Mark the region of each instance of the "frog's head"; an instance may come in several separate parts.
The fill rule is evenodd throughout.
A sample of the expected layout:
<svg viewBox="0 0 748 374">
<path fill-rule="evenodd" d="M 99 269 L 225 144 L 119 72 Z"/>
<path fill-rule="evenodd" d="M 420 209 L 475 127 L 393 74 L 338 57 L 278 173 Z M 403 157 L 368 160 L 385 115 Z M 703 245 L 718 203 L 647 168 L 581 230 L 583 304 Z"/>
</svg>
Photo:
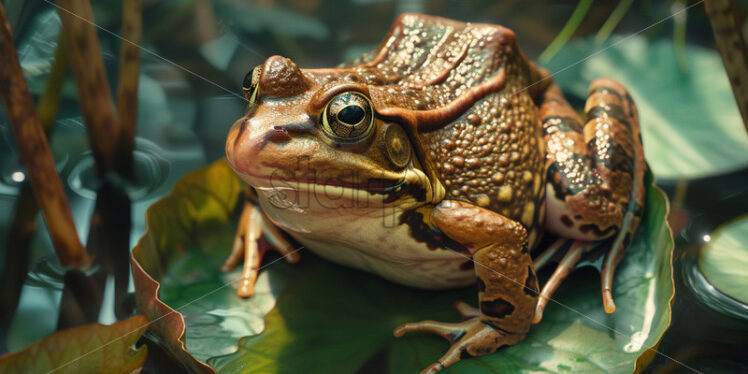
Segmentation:
<svg viewBox="0 0 748 374">
<path fill-rule="evenodd" d="M 237 173 L 258 191 L 301 190 L 314 191 L 317 197 L 325 197 L 327 190 L 343 199 L 355 196 L 376 199 L 402 207 L 418 203 L 437 203 L 446 197 L 446 188 L 450 187 L 450 198 L 470 199 L 471 187 L 466 181 L 491 172 L 496 148 L 475 137 L 497 128 L 505 113 L 519 113 L 517 108 L 504 107 L 496 93 L 506 90 L 521 92 L 537 77 L 529 77 L 525 67 L 528 63 L 518 47 L 513 33 L 499 26 L 456 22 L 442 18 L 407 13 L 399 17 L 380 46 L 358 59 L 333 69 L 301 69 L 288 58 L 273 56 L 247 74 L 244 83 L 244 92 L 249 105 L 246 115 L 235 123 L 227 140 L 228 158 Z M 450 160 L 459 154 L 476 159 L 464 172 L 456 173 Z"/>
<path fill-rule="evenodd" d="M 279 56 L 272 56 L 262 65 L 251 70 L 244 79 L 243 88 L 248 105 L 247 114 L 236 122 L 228 135 L 226 149 L 229 162 L 242 179 L 261 193 L 289 199 L 299 199 L 298 192 L 306 192 L 312 199 L 341 202 L 355 200 L 359 204 L 373 202 L 395 203 L 411 205 L 431 198 L 431 183 L 423 172 L 406 129 L 400 124 L 383 119 L 379 114 L 367 86 L 356 82 L 356 76 L 348 69 L 301 69 L 289 59 Z M 294 205 L 285 200 L 276 203 Z"/>
</svg>

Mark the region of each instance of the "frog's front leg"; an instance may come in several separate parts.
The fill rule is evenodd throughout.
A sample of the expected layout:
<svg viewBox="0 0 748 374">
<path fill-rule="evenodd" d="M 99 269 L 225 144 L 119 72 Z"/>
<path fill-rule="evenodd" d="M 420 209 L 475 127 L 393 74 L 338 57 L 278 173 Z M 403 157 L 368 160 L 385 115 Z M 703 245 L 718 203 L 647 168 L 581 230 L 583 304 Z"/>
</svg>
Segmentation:
<svg viewBox="0 0 748 374">
<path fill-rule="evenodd" d="M 446 323 L 427 321 L 405 324 L 396 328 L 394 334 L 398 337 L 409 331 L 424 331 L 438 334 L 448 340 L 453 345 L 440 360 L 425 369 L 422 373 L 433 373 L 453 364 L 463 358 L 489 354 L 504 346 L 512 345 L 522 340 L 529 330 L 538 298 L 538 285 L 528 247 L 526 230 L 522 225 L 499 214 L 464 202 L 454 201 L 443 201 L 432 210 L 431 223 L 444 234 L 468 248 L 471 252 L 479 290 L 479 313 L 474 317 L 458 323 Z M 464 317 L 475 313 L 463 303 L 457 303 L 458 310 Z"/>
<path fill-rule="evenodd" d="M 299 256 L 277 227 L 268 221 L 258 206 L 249 199 L 244 205 L 231 253 L 222 266 L 222 271 L 231 271 L 244 259 L 243 269 L 237 293 L 240 297 L 248 298 L 254 294 L 254 287 L 263 257 L 269 247 L 273 248 L 282 254 L 289 263 L 295 263 L 299 261 Z"/>
</svg>

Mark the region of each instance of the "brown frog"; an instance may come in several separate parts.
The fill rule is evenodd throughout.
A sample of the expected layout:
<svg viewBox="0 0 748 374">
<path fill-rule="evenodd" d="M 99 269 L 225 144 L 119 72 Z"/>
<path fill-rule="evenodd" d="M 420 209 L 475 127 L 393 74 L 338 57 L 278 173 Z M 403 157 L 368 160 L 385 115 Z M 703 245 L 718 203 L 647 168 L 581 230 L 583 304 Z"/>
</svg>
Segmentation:
<svg viewBox="0 0 748 374">
<path fill-rule="evenodd" d="M 524 339 L 533 322 L 539 322 L 548 299 L 591 247 L 605 246 L 602 274 L 603 307 L 609 314 L 615 310 L 611 289 L 614 271 L 639 222 L 644 196 L 643 176 L 646 168 L 635 105 L 623 85 L 602 78 L 592 83 L 582 122 L 548 74 L 525 58 L 512 31 L 497 25 L 464 23 L 425 15 L 409 14 L 399 17 L 380 46 L 359 59 L 331 69 L 301 69 L 286 57 L 273 56 L 247 74 L 243 86 L 249 104 L 246 115 L 235 123 L 228 136 L 226 150 L 231 166 L 251 188 L 235 244 L 224 268 L 231 269 L 245 258 L 240 296 L 250 297 L 263 252 L 270 247 L 277 249 L 292 263 L 300 258 L 287 236 L 328 260 L 374 273 L 404 285 L 433 289 L 461 287 L 478 282 L 479 307 L 457 302 L 456 307 L 465 320 L 456 324 L 427 321 L 405 324 L 395 329 L 395 337 L 414 330 L 439 334 L 453 344 L 446 354 L 423 372 L 436 372 L 464 358 L 488 354 Z M 541 292 L 538 288 L 536 269 L 558 258 L 561 262 Z M 542 248 L 538 246 L 544 231 L 558 238 Z"/>
</svg>

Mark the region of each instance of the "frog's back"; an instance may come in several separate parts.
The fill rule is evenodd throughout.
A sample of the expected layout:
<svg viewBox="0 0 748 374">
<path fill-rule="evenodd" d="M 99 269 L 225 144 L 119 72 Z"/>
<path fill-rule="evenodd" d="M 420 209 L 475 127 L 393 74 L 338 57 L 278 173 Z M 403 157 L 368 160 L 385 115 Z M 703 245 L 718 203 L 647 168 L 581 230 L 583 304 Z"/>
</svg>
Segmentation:
<svg viewBox="0 0 748 374">
<path fill-rule="evenodd" d="M 381 108 L 394 107 L 425 113 L 435 113 L 425 127 L 421 122 L 414 140 L 426 167 L 433 169 L 433 175 L 440 180 L 446 193 L 445 198 L 468 201 L 523 223 L 531 233 L 531 242 L 538 236 L 534 228 L 541 227 L 544 216 L 545 152 L 539 115 L 532 94 L 542 88 L 537 82 L 542 79 L 537 70 L 521 51 L 511 30 L 496 25 L 463 23 L 442 18 L 419 15 L 404 15 L 399 18 L 379 48 L 346 65 L 355 66 L 369 86 L 373 101 Z M 482 91 L 489 83 L 499 81 L 491 92 Z"/>
</svg>

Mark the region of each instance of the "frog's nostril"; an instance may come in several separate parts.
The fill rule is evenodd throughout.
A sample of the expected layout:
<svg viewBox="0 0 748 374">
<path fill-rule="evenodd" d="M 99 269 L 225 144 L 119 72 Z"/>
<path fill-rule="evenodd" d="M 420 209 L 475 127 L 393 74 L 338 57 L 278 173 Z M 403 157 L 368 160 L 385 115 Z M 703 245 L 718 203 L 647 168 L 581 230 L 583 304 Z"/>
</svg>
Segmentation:
<svg viewBox="0 0 748 374">
<path fill-rule="evenodd" d="M 290 141 L 291 139 L 288 132 L 284 127 L 280 126 L 275 126 L 266 134 L 266 139 L 271 142 L 278 143 Z"/>
</svg>

